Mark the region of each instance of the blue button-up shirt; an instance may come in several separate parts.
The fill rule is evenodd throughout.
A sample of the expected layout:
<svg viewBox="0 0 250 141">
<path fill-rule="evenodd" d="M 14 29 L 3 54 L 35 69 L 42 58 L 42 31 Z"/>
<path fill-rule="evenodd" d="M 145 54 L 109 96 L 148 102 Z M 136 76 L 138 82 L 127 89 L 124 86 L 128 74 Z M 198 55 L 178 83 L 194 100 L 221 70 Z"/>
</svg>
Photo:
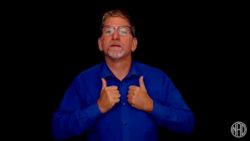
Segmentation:
<svg viewBox="0 0 250 141">
<path fill-rule="evenodd" d="M 84 71 L 77 76 L 66 92 L 59 108 L 54 114 L 52 127 L 53 129 L 53 134 L 56 139 L 65 139 L 85 133 L 86 133 L 89 141 L 153 141 L 158 140 L 158 127 L 161 126 L 173 131 L 185 133 L 191 133 L 194 126 L 194 117 L 192 112 L 183 99 L 180 93 L 166 74 L 160 70 L 156 68 L 140 63 L 133 61 L 130 70 L 126 77 L 121 81 L 117 79 L 104 62 Z M 139 86 L 139 76 L 144 76 L 144 81 L 148 94 L 153 100 L 153 108 L 152 112 L 148 113 L 135 108 L 130 105 L 127 100 L 128 89 L 130 85 L 135 85 Z M 99 109 L 97 103 L 100 93 L 102 85 L 101 78 L 105 78 L 107 82 L 107 86 L 113 85 L 117 86 L 121 95 L 120 102 L 115 105 L 111 110 L 106 113 L 102 114 Z"/>
</svg>

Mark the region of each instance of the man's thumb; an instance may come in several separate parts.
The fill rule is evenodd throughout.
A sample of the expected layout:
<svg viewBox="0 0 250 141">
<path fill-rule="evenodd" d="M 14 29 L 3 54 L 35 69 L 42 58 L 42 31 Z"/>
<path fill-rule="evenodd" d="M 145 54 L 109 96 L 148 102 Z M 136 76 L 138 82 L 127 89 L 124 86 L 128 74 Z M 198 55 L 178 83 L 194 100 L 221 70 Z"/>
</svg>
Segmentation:
<svg viewBox="0 0 250 141">
<path fill-rule="evenodd" d="M 106 86 L 107 88 L 107 83 L 105 79 L 104 78 L 100 79 L 102 80 L 102 88 L 103 90 Z"/>
<path fill-rule="evenodd" d="M 143 76 L 140 76 L 139 81 L 139 86 L 145 89 L 146 89 L 145 86 Z"/>
</svg>

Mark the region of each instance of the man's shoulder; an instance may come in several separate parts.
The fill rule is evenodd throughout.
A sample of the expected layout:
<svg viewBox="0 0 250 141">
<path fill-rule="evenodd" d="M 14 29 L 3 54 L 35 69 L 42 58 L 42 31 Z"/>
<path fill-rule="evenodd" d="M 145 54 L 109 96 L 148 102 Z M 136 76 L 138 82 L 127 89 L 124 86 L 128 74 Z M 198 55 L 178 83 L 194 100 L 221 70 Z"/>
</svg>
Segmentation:
<svg viewBox="0 0 250 141">
<path fill-rule="evenodd" d="M 147 64 L 135 61 L 135 63 L 139 72 L 141 72 L 141 74 L 146 75 L 152 75 L 156 77 L 165 77 L 166 75 L 166 73 L 162 70 L 159 68 L 152 65 Z"/>
<path fill-rule="evenodd" d="M 93 65 L 85 69 L 81 72 L 79 72 L 81 73 L 77 76 L 82 78 L 83 77 L 89 77 L 87 78 L 95 76 L 98 74 L 99 74 L 100 70 L 99 72 L 100 68 L 100 67 L 102 63 L 98 63 L 100 64 Z"/>
</svg>

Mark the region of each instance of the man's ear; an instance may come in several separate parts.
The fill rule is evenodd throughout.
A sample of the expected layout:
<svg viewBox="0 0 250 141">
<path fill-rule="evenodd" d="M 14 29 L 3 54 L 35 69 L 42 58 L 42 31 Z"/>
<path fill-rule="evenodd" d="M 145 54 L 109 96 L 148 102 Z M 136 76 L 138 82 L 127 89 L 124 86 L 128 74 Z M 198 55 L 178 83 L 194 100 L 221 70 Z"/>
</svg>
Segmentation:
<svg viewBox="0 0 250 141">
<path fill-rule="evenodd" d="M 134 37 L 132 43 L 132 52 L 134 52 L 136 50 L 137 46 L 137 44 L 138 42 L 136 37 Z"/>
<path fill-rule="evenodd" d="M 102 39 L 101 38 L 102 37 L 98 38 L 98 46 L 100 51 L 104 50 L 103 49 L 102 44 Z"/>
</svg>

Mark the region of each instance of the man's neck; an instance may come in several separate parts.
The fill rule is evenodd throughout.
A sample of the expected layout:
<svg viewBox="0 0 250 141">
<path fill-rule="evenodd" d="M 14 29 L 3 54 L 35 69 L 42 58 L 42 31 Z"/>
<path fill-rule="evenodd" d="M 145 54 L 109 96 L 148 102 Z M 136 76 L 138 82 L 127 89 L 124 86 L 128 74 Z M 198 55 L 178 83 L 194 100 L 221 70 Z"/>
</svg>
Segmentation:
<svg viewBox="0 0 250 141">
<path fill-rule="evenodd" d="M 132 60 L 131 56 L 129 56 L 129 57 L 121 59 L 116 60 L 108 59 L 110 58 L 105 58 L 106 63 L 109 68 L 114 75 L 121 81 L 125 78 L 129 71 L 131 66 Z"/>
</svg>

